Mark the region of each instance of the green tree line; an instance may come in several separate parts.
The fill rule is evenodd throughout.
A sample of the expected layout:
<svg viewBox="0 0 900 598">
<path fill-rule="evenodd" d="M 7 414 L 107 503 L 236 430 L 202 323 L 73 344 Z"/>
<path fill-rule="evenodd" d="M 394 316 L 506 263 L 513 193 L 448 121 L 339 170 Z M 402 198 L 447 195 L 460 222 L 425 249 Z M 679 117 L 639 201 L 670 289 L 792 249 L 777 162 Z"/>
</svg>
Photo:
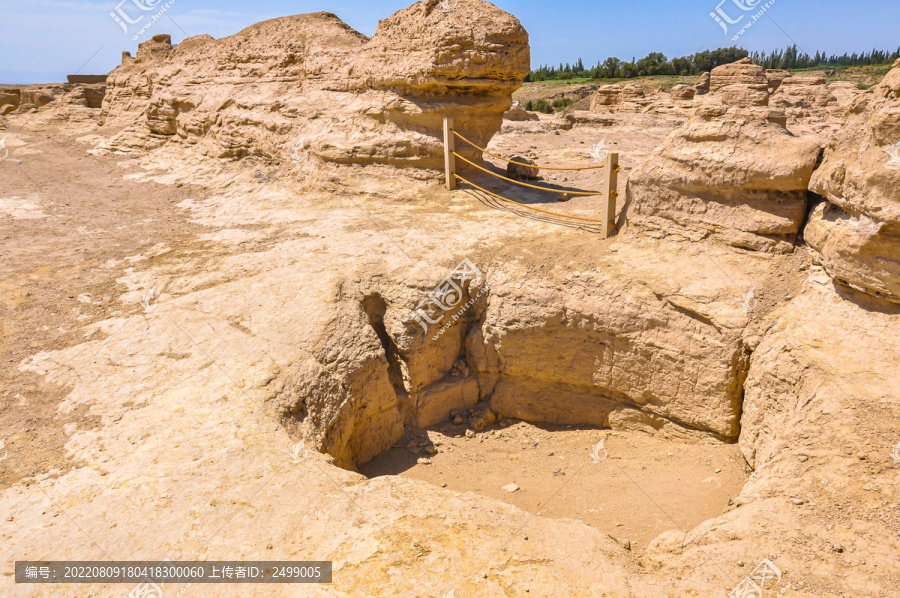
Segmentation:
<svg viewBox="0 0 900 598">
<path fill-rule="evenodd" d="M 814 56 L 800 52 L 795 44 L 782 51 L 750 53 L 743 48 L 733 47 L 700 52 L 687 56 L 669 59 L 662 53 L 654 52 L 641 59 L 625 62 L 616 57 L 610 57 L 589 69 L 585 67 L 581 58 L 573 64 L 567 63 L 556 66 L 543 65 L 527 74 L 525 81 L 562 80 L 578 78 L 607 79 L 623 79 L 659 75 L 698 75 L 718 66 L 750 56 L 755 64 L 772 69 L 798 69 L 820 67 L 838 67 L 876 65 L 894 62 L 900 55 L 900 48 L 893 52 L 876 50 L 868 52 L 829 56 L 817 51 Z"/>
<path fill-rule="evenodd" d="M 751 53 L 753 63 L 769 69 L 798 69 L 813 68 L 822 66 L 831 67 L 843 67 L 878 65 L 895 62 L 900 57 L 900 47 L 895 52 L 875 50 L 868 52 L 826 56 L 828 55 L 817 51 L 814 56 L 804 53 L 799 53 L 796 44 L 783 51 L 775 51 L 768 55 L 765 51 Z"/>
</svg>

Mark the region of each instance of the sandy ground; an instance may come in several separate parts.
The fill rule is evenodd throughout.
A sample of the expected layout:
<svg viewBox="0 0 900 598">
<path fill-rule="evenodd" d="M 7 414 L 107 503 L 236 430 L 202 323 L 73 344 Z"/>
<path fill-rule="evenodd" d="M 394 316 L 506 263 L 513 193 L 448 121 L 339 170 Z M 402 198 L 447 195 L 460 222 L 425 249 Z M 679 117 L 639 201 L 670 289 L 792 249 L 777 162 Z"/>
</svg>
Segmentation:
<svg viewBox="0 0 900 598">
<path fill-rule="evenodd" d="M 83 406 L 67 413 L 58 413 L 58 405 L 69 389 L 48 385 L 40 376 L 18 370 L 18 365 L 26 356 L 83 342 L 90 323 L 141 312 L 140 298 L 121 298 L 127 289 L 120 278 L 138 276 L 150 267 L 177 258 L 171 247 L 188 250 L 201 226 L 191 223 L 177 205 L 195 191 L 190 188 L 141 183 L 128 176 L 139 168 L 120 164 L 121 158 L 91 156 L 68 135 L 33 133 L 13 128 L 4 132 L 11 155 L 0 164 L 0 252 L 3 275 L 0 279 L 0 417 L 0 434 L 10 455 L 0 472 L 0 489 L 15 481 L 48 472 L 63 473 L 75 465 L 62 449 L 68 438 L 65 427 L 72 423 L 83 429 L 97 422 Z"/>
<path fill-rule="evenodd" d="M 705 520 L 718 516 L 745 484 L 750 472 L 735 444 L 707 444 L 672 442 L 640 433 L 625 433 L 571 426 L 538 425 L 507 420 L 469 439 L 465 425 L 446 424 L 427 430 L 410 430 L 405 440 L 359 469 L 369 477 L 395 474 L 421 480 L 460 492 L 470 491 L 510 503 L 526 511 L 547 517 L 578 519 L 639 550 L 659 534 L 670 529 L 690 530 Z M 511 492 L 503 488 L 510 483 L 519 487 Z M 429 459 L 430 464 L 417 464 L 418 459 Z"/>
</svg>

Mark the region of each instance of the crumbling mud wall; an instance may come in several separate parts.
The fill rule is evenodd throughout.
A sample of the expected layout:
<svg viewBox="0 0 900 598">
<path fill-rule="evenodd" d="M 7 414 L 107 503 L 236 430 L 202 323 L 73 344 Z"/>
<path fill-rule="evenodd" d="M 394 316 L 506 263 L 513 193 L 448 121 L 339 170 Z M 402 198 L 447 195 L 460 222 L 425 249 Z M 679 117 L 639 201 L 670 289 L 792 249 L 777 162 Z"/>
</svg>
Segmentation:
<svg viewBox="0 0 900 598">
<path fill-rule="evenodd" d="M 900 59 L 882 82 L 859 95 L 848 111 L 843 128 L 828 143 L 821 166 L 815 173 L 810 183 L 810 190 L 825 199 L 812 211 L 805 235 L 806 240 L 819 254 L 826 270 L 835 280 L 883 299 L 900 303 Z"/>
<path fill-rule="evenodd" d="M 795 136 L 787 128 L 785 114 L 763 108 L 744 108 L 733 106 L 703 106 L 682 126 L 671 133 L 661 147 L 657 148 L 646 162 L 632 172 L 627 186 L 628 224 L 655 235 L 689 239 L 696 242 L 709 237 L 738 247 L 771 252 L 790 252 L 805 218 L 807 201 L 807 188 L 821 150 L 820 144 L 814 139 Z"/>
<path fill-rule="evenodd" d="M 562 280 L 529 272 L 510 273 L 495 269 L 460 285 L 461 294 L 452 298 L 454 309 L 443 313 L 433 305 L 419 317 L 415 299 L 428 296 L 429 288 L 385 288 L 373 280 L 361 286 L 342 285 L 339 313 L 331 317 L 316 351 L 279 380 L 276 393 L 283 416 L 319 449 L 332 455 L 340 466 L 351 468 L 378 455 L 400 439 L 406 427 L 428 427 L 446 419 L 451 411 L 480 405 L 490 407 L 490 418 L 511 417 L 533 422 L 583 424 L 670 434 L 682 438 L 734 441 L 738 437 L 743 389 L 751 352 L 745 339 L 748 315 L 740 306 L 740 293 L 717 271 L 709 272 L 702 261 L 669 255 L 666 266 L 651 263 L 652 248 L 627 247 L 600 272 Z M 694 279 L 673 285 L 658 278 L 659 267 L 691 272 Z M 766 258 L 748 265 L 760 276 L 770 264 Z M 628 263 L 647 263 L 643 270 L 628 267 Z"/>
<path fill-rule="evenodd" d="M 109 77 L 109 91 L 104 107 L 105 124 L 128 127 L 107 145 L 116 152 L 172 145 L 193 146 L 205 155 L 227 158 L 249 156 L 298 161 L 314 160 L 348 164 L 381 164 L 439 170 L 443 164 L 442 125 L 444 116 L 454 117 L 456 129 L 483 147 L 500 128 L 503 113 L 511 107 L 511 96 L 531 68 L 527 33 L 515 17 L 482 0 L 462 0 L 451 10 L 444 10 L 437 0 L 417 2 L 381 21 L 372 39 L 353 30 L 334 15 L 322 12 L 281 18 L 258 23 L 230 37 L 216 40 L 207 35 L 192 37 L 173 48 L 167 35 L 159 35 L 140 45 L 137 56 L 124 55 L 122 63 Z M 460 147 L 468 156 L 481 159 L 470 147 Z"/>
</svg>

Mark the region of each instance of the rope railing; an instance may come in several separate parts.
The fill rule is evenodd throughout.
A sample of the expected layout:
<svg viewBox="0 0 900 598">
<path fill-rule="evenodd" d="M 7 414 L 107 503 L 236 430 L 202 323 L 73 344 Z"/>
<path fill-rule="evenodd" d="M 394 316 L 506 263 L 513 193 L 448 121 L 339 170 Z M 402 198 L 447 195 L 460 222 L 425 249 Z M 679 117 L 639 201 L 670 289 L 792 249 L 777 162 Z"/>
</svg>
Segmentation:
<svg viewBox="0 0 900 598">
<path fill-rule="evenodd" d="M 559 217 L 591 222 L 601 223 L 605 222 L 602 220 L 564 214 L 546 210 L 511 200 L 477 185 L 454 173 L 455 178 L 485 193 L 502 201 L 515 204 L 525 208 Z"/>
<path fill-rule="evenodd" d="M 562 190 L 528 184 L 506 177 L 493 172 L 483 167 L 476 164 L 454 151 L 452 154 L 457 158 L 476 168 L 493 176 L 518 185 L 534 189 L 553 192 L 559 192 Z M 570 195 L 593 196 L 602 195 L 602 192 L 594 191 L 589 192 L 569 191 L 565 191 L 565 193 Z"/>
<path fill-rule="evenodd" d="M 597 169 L 605 168 L 605 165 L 582 167 L 553 167 L 517 162 L 505 157 L 493 153 L 484 148 L 480 147 L 454 130 L 452 132 L 455 136 L 477 149 L 491 156 L 509 163 L 531 168 L 538 168 L 542 170 L 567 171 L 579 171 Z"/>
<path fill-rule="evenodd" d="M 599 166 L 573 168 L 545 167 L 512 161 L 480 147 L 453 130 L 453 118 L 444 117 L 444 139 L 446 186 L 449 191 L 456 187 L 457 180 L 463 182 L 489 195 L 505 202 L 514 203 L 522 207 L 562 218 L 599 223 L 603 238 L 607 238 L 615 228 L 615 218 L 617 193 L 618 153 L 608 151 L 605 165 Z M 454 142 L 457 137 L 482 152 L 499 159 L 524 167 L 552 170 L 565 170 L 572 171 L 605 168 L 605 185 L 607 200 L 603 209 L 603 219 L 595 219 L 568 215 L 541 209 L 509 199 L 487 190 L 456 174 L 456 162 L 457 158 L 476 169 L 505 181 L 521 186 L 538 190 L 580 196 L 597 196 L 605 194 L 600 191 L 570 191 L 529 184 L 501 175 L 477 164 L 456 152 Z"/>
</svg>

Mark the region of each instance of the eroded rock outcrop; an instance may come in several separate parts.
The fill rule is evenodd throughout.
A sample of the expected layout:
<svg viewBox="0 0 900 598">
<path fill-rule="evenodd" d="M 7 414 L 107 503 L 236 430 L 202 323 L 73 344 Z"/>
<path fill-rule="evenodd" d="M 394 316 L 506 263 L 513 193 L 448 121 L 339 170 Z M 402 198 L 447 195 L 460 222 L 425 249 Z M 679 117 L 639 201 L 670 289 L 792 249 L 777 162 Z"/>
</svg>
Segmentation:
<svg viewBox="0 0 900 598">
<path fill-rule="evenodd" d="M 314 13 L 264 21 L 222 40 L 197 35 L 172 48 L 167 36 L 159 35 L 141 45 L 136 57 L 124 56 L 122 65 L 109 76 L 110 91 L 104 110 L 108 124 L 139 122 L 108 145 L 113 151 L 155 147 L 164 144 L 195 146 L 201 153 L 216 157 L 258 156 L 271 159 L 341 163 L 375 163 L 436 169 L 442 167 L 442 121 L 445 116 L 455 117 L 457 130 L 483 147 L 501 126 L 503 113 L 510 108 L 512 92 L 519 87 L 530 66 L 527 34 L 515 17 L 482 0 L 461 0 L 453 11 L 443 11 L 437 0 L 423 0 L 382 20 L 371 40 L 352 29 L 331 13 Z M 460 143 L 458 151 L 480 159 L 468 146 Z"/>
<path fill-rule="evenodd" d="M 750 353 L 742 338 L 749 316 L 740 299 L 752 286 L 763 285 L 773 267 L 789 258 L 758 253 L 748 257 L 722 247 L 706 249 L 722 267 L 740 275 L 708 267 L 708 256 L 681 254 L 668 245 L 646 240 L 621 244 L 618 252 L 603 256 L 603 268 L 540 275 L 533 271 L 486 268 L 483 276 L 466 284 L 457 281 L 462 293 L 446 295 L 455 307 L 444 313 L 429 302 L 422 318 L 412 311 L 436 279 L 411 288 L 385 287 L 374 280 L 361 287 L 344 283 L 340 292 L 345 296 L 316 349 L 282 377 L 277 392 L 282 412 L 302 422 L 301 433 L 345 468 L 364 463 L 395 443 L 407 427 L 426 427 L 445 420 L 451 411 L 488 403 L 493 413 L 534 422 L 597 425 L 619 430 L 639 430 L 681 438 L 730 440 L 738 435 L 743 389 Z M 684 274 L 677 281 L 660 274 L 674 271 Z M 585 256 L 596 250 L 585 240 Z"/>
<path fill-rule="evenodd" d="M 683 236 L 694 240 L 713 237 L 735 246 L 768 251 L 790 251 L 805 215 L 807 187 L 820 152 L 819 144 L 814 140 L 796 137 L 786 129 L 784 113 L 720 106 L 700 107 L 689 121 L 669 135 L 664 144 L 655 150 L 649 159 L 632 173 L 628 185 L 628 222 L 641 229 L 653 231 L 657 234 Z"/>
<path fill-rule="evenodd" d="M 709 72 L 702 73 L 696 86 L 697 94 L 701 95 L 709 93 L 710 89 L 710 82 L 711 76 Z"/>
<path fill-rule="evenodd" d="M 21 90 L 17 87 L 0 87 L 0 116 L 7 114 L 17 109 L 21 101 Z"/>
<path fill-rule="evenodd" d="M 842 109 L 850 106 L 859 94 L 861 90 L 858 83 L 847 81 L 833 81 L 827 85 L 828 89 L 835 98 Z"/>
<path fill-rule="evenodd" d="M 590 108 L 591 112 L 605 113 L 628 112 L 634 113 L 641 112 L 652 101 L 646 97 L 643 88 L 635 83 L 624 83 L 626 84 L 606 85 L 601 86 L 590 99 Z"/>
<path fill-rule="evenodd" d="M 686 84 L 677 84 L 672 87 L 669 93 L 672 98 L 676 100 L 692 100 L 696 94 L 696 88 Z"/>
<path fill-rule="evenodd" d="M 761 322 L 746 381 L 739 445 L 755 474 L 722 515 L 685 534 L 681 530 L 662 533 L 644 553 L 665 574 L 685 568 L 692 571 L 705 555 L 720 554 L 734 586 L 747 571 L 735 565 L 769 552 L 794 589 L 802 596 L 890 596 L 900 561 L 896 534 L 897 512 L 884 505 L 900 491 L 900 474 L 891 454 L 896 441 L 896 422 L 900 412 L 900 383 L 894 373 L 900 368 L 900 347 L 897 337 L 900 309 L 833 283 L 820 268 L 813 267 L 801 293 Z"/>
<path fill-rule="evenodd" d="M 790 72 L 782 69 L 766 69 L 765 74 L 768 83 L 769 93 L 775 93 L 785 79 L 791 76 Z"/>
<path fill-rule="evenodd" d="M 538 121 L 539 117 L 536 113 L 530 112 L 525 109 L 520 102 L 514 102 L 510 109 L 502 115 L 505 120 L 518 121 Z"/>
<path fill-rule="evenodd" d="M 726 105 L 748 108 L 752 107 L 765 106 L 769 105 L 769 82 L 764 68 L 753 64 L 750 58 L 745 58 L 735 62 L 718 66 L 711 71 L 709 79 L 709 90 L 711 94 L 704 99 L 704 103 L 720 103 Z"/>
<path fill-rule="evenodd" d="M 732 438 L 737 434 L 742 386 L 749 355 L 739 339 L 746 320 L 720 272 L 700 272 L 698 263 L 672 256 L 652 257 L 653 248 L 628 246 L 613 258 L 605 272 L 577 273 L 565 281 L 535 281 L 524 296 L 514 284 L 500 285 L 492 291 L 480 328 L 466 344 L 494 412 L 530 421 L 572 424 L 585 423 L 617 429 L 642 429 L 654 432 L 666 427 L 722 439 Z M 653 274 L 664 263 L 670 268 L 694 274 L 680 281 L 665 281 Z"/>
<path fill-rule="evenodd" d="M 50 106 L 55 109 L 62 109 L 66 106 L 78 106 L 96 109 L 100 109 L 106 90 L 105 84 L 99 83 L 86 84 L 82 83 L 64 83 L 60 84 L 30 85 L 18 89 L 14 88 L 0 89 L 0 106 L 7 104 L 20 108 L 24 111 L 30 111 Z"/>
<path fill-rule="evenodd" d="M 814 208 L 804 235 L 807 241 L 820 255 L 826 271 L 834 278 L 848 285 L 900 303 L 900 61 L 897 61 L 882 82 L 859 95 L 850 108 L 843 128 L 834 136 L 826 149 L 822 164 L 810 181 L 810 189 L 827 200 Z"/>
<path fill-rule="evenodd" d="M 790 117 L 794 120 L 801 119 L 813 119 L 820 122 L 827 120 L 831 114 L 839 105 L 837 98 L 832 94 L 824 76 L 812 74 L 791 76 L 784 78 L 781 84 L 771 98 L 770 106 L 783 110 Z"/>
<path fill-rule="evenodd" d="M 724 87 L 720 90 L 720 94 L 722 104 L 730 106 L 747 107 L 768 106 L 769 102 L 769 95 L 767 87 L 763 85 L 753 85 L 735 84 Z"/>
<path fill-rule="evenodd" d="M 717 92 L 730 85 L 751 85 L 768 87 L 768 80 L 766 76 L 766 71 L 763 67 L 753 64 L 751 58 L 747 57 L 735 62 L 715 67 L 710 73 L 709 88 L 711 92 Z"/>
</svg>

